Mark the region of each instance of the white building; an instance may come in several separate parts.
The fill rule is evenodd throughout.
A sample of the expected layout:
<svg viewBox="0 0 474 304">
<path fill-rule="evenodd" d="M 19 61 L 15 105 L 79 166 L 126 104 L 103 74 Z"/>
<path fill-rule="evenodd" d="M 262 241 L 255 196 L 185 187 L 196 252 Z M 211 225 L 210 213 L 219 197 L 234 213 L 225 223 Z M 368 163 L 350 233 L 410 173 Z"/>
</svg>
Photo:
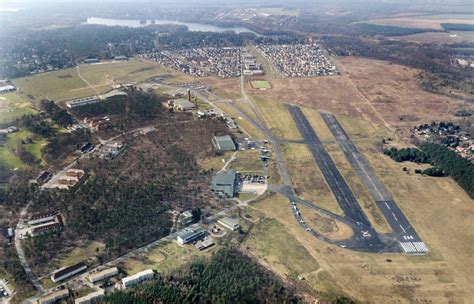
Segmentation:
<svg viewBox="0 0 474 304">
<path fill-rule="evenodd" d="M 126 277 L 122 279 L 122 286 L 124 289 L 134 285 L 136 285 L 145 281 L 153 279 L 155 274 L 153 270 L 152 269 L 148 269 L 134 275 Z"/>
<path fill-rule="evenodd" d="M 88 278 L 91 283 L 96 283 L 96 282 L 104 280 L 116 275 L 120 272 L 119 271 L 117 267 L 113 267 L 111 268 L 105 269 L 101 271 L 95 273 L 91 273 Z"/>
<path fill-rule="evenodd" d="M 40 298 L 38 301 L 39 304 L 52 304 L 69 297 L 69 291 L 68 289 L 64 289 L 62 290 L 56 291 Z"/>
<path fill-rule="evenodd" d="M 101 289 L 97 291 L 89 294 L 83 297 L 75 299 L 75 304 L 90 304 L 99 303 L 102 299 L 104 296 L 104 291 L 105 290 Z"/>
</svg>

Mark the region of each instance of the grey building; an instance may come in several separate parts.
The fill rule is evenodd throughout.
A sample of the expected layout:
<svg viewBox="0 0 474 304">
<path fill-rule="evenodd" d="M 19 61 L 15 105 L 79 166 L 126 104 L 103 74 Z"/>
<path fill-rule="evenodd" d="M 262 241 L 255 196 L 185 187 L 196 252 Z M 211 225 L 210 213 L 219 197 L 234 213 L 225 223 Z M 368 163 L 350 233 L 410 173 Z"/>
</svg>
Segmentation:
<svg viewBox="0 0 474 304">
<path fill-rule="evenodd" d="M 232 170 L 224 171 L 219 172 L 214 176 L 212 180 L 210 189 L 216 196 L 224 198 L 230 198 L 234 197 L 236 185 L 237 175 L 236 171 Z"/>
<path fill-rule="evenodd" d="M 226 135 L 222 136 L 214 136 L 212 140 L 213 143 L 217 151 L 234 151 L 236 150 L 236 146 L 234 140 L 229 135 Z"/>
</svg>

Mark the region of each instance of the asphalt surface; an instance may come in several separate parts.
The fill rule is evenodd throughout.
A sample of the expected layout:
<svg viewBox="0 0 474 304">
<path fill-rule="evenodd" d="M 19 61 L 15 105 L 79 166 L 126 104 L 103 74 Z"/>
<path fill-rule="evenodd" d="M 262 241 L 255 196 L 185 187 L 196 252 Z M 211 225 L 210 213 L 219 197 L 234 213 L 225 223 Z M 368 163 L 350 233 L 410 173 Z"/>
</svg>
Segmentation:
<svg viewBox="0 0 474 304">
<path fill-rule="evenodd" d="M 393 251 L 392 247 L 381 240 L 379 234 L 375 231 L 370 222 L 365 215 L 353 193 L 334 163 L 303 113 L 299 107 L 294 105 L 288 105 L 288 109 L 321 171 L 323 174 L 327 183 L 334 194 L 337 201 L 344 213 L 344 217 L 352 222 L 352 227 L 354 231 L 354 235 L 352 239 L 347 241 L 346 247 L 356 250 L 371 252 Z"/>
<path fill-rule="evenodd" d="M 416 254 L 423 254 L 429 251 L 404 214 L 397 205 L 390 194 L 377 176 L 365 157 L 359 151 L 333 114 L 321 113 L 323 119 L 336 139 L 336 141 L 343 151 L 346 157 L 356 172 L 367 189 L 369 193 L 386 219 L 395 235 L 394 236 L 400 243 L 400 247 L 404 252 Z"/>
</svg>

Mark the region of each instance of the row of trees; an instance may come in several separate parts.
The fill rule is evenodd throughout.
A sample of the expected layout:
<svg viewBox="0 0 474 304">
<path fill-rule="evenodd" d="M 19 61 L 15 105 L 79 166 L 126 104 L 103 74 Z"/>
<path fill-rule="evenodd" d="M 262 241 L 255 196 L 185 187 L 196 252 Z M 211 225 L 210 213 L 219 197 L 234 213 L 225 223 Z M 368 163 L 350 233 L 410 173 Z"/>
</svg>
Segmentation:
<svg viewBox="0 0 474 304">
<path fill-rule="evenodd" d="M 433 164 L 441 169 L 454 179 L 470 196 L 472 198 L 474 198 L 474 164 L 470 161 L 461 157 L 453 151 L 442 145 L 434 143 L 423 143 L 420 147 L 423 152 L 430 158 Z"/>
<path fill-rule="evenodd" d="M 152 282 L 128 291 L 121 291 L 113 293 L 105 298 L 104 302 L 117 304 L 126 303 L 296 303 L 300 301 L 293 290 L 284 286 L 275 276 L 253 261 L 236 250 L 230 249 L 221 249 L 209 260 L 197 260 L 187 267 L 169 276 L 164 277 L 160 276 Z"/>
</svg>

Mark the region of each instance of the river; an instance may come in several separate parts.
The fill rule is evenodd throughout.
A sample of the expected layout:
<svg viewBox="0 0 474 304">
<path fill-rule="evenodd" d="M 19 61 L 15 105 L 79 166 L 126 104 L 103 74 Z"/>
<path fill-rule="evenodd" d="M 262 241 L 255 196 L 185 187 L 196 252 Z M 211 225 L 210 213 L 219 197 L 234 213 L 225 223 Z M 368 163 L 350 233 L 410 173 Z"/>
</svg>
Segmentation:
<svg viewBox="0 0 474 304">
<path fill-rule="evenodd" d="M 129 19 L 116 19 L 100 18 L 92 17 L 88 18 L 85 24 L 92 24 L 112 26 L 120 26 L 137 27 L 141 27 L 153 24 L 168 24 L 183 25 L 188 27 L 189 31 L 212 32 L 216 32 L 233 31 L 237 33 L 242 33 L 246 32 L 253 33 L 256 35 L 260 35 L 248 28 L 239 26 L 231 27 L 224 27 L 206 24 L 200 23 L 193 23 L 170 20 L 157 19 L 153 20 L 148 20 L 144 23 L 139 20 Z"/>
</svg>

